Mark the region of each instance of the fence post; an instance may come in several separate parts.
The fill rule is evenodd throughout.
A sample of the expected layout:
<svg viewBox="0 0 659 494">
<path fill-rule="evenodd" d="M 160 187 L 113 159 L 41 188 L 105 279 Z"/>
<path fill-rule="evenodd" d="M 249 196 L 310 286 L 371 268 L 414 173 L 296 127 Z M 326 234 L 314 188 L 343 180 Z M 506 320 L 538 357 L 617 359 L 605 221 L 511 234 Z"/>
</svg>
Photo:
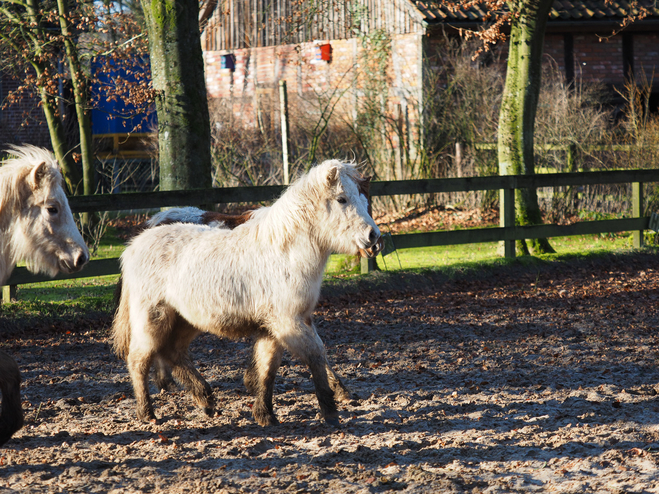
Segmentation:
<svg viewBox="0 0 659 494">
<path fill-rule="evenodd" d="M 575 144 L 571 142 L 566 148 L 566 167 L 569 172 L 577 172 L 576 161 L 576 155 L 577 149 Z"/>
<path fill-rule="evenodd" d="M 360 258 L 361 275 L 362 274 L 368 274 L 376 270 L 376 259 L 374 258 Z"/>
<path fill-rule="evenodd" d="M 279 80 L 279 87 L 280 105 L 281 123 L 282 146 L 283 164 L 283 171 L 284 185 L 289 185 L 289 144 L 288 146 L 289 139 L 288 132 L 289 134 L 288 112 L 287 89 L 286 80 Z"/>
<path fill-rule="evenodd" d="M 643 216 L 644 210 L 643 206 L 644 201 L 643 194 L 643 182 L 632 182 L 632 211 L 633 217 L 639 218 L 639 217 Z M 642 230 L 633 232 L 633 248 L 641 248 L 643 245 L 644 230 Z"/>
<path fill-rule="evenodd" d="M 500 226 L 503 227 L 515 227 L 515 189 L 507 188 L 505 189 L 500 189 L 499 202 Z M 514 240 L 504 240 L 503 243 L 504 257 L 509 258 L 515 258 L 516 254 L 515 249 L 516 245 L 516 241 Z"/>
<path fill-rule="evenodd" d="M 11 285 L 9 286 L 3 286 L 2 289 L 2 298 L 1 303 L 9 303 L 13 300 L 16 300 L 17 294 L 17 286 L 15 285 Z"/>
</svg>

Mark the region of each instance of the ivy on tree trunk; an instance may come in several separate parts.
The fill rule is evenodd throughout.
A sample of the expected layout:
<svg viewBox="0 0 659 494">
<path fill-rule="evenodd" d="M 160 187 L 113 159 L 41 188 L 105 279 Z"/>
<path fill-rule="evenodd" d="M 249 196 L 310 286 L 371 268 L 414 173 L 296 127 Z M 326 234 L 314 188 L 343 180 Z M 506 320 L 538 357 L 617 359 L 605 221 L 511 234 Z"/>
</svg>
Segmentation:
<svg viewBox="0 0 659 494">
<path fill-rule="evenodd" d="M 152 81 L 156 96 L 156 107 L 158 119 L 160 174 L 160 190 L 170 190 L 205 188 L 211 186 L 210 131 L 209 115 L 198 19 L 199 9 L 199 0 L 141 0 L 148 27 Z"/>
<path fill-rule="evenodd" d="M 512 16 L 506 79 L 499 120 L 498 147 L 499 171 L 501 175 L 512 174 L 534 174 L 534 125 L 541 83 L 541 66 L 545 31 L 546 25 L 553 0 L 517 0 L 508 2 Z M 520 225 L 542 224 L 542 219 L 536 189 L 521 189 L 516 192 L 516 222 Z M 555 252 L 546 239 L 531 239 L 531 249 L 536 253 Z M 529 251 L 526 242 L 522 241 L 518 244 L 526 255 Z"/>
</svg>

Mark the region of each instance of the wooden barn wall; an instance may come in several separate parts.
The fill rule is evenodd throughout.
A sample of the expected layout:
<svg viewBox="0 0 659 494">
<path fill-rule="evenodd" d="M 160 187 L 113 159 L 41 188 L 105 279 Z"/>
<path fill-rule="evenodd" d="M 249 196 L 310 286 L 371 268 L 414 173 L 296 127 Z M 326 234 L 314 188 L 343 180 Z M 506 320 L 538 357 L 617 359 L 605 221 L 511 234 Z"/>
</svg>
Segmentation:
<svg viewBox="0 0 659 494">
<path fill-rule="evenodd" d="M 389 34 L 402 34 L 421 33 L 423 29 L 408 0 L 313 0 L 301 3 L 288 0 L 218 0 L 218 4 L 209 20 L 202 36 L 202 45 L 205 51 L 231 50 L 300 43 L 323 39 L 347 39 L 355 36 L 355 29 L 366 32 L 378 29 L 386 30 Z"/>
</svg>

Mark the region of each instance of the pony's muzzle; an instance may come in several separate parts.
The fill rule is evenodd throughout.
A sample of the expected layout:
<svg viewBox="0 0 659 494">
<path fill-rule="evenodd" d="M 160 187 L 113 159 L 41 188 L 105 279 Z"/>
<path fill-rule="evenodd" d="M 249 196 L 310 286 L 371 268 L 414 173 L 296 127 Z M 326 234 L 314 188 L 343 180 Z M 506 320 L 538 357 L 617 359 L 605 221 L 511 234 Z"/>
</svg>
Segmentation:
<svg viewBox="0 0 659 494">
<path fill-rule="evenodd" d="M 384 242 L 379 232 L 374 229 L 371 229 L 368 240 L 369 244 L 365 247 L 359 249 L 359 256 L 366 258 L 371 258 L 375 257 L 383 250 L 384 246 Z"/>
<path fill-rule="evenodd" d="M 74 264 L 74 268 L 77 272 L 78 271 L 84 267 L 87 263 L 89 260 L 89 256 L 88 252 L 84 251 L 82 251 L 75 257 Z"/>
<path fill-rule="evenodd" d="M 89 255 L 88 251 L 82 249 L 72 254 L 70 258 L 60 259 L 60 270 L 69 273 L 73 273 L 79 271 L 86 265 L 89 260 Z"/>
</svg>

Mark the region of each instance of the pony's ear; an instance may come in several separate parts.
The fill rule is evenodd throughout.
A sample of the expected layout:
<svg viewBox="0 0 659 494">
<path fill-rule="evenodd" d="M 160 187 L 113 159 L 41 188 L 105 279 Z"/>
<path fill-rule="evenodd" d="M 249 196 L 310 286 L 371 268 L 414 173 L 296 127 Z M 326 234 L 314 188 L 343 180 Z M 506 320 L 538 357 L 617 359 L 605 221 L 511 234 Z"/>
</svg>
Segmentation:
<svg viewBox="0 0 659 494">
<path fill-rule="evenodd" d="M 334 166 L 333 166 L 328 169 L 327 175 L 326 177 L 328 186 L 333 187 L 339 179 L 339 171 L 338 167 Z"/>
<path fill-rule="evenodd" d="M 44 177 L 48 174 L 48 170 L 46 162 L 44 161 L 34 167 L 30 173 L 28 182 L 32 190 L 36 190 L 40 188 L 42 184 Z"/>
</svg>

